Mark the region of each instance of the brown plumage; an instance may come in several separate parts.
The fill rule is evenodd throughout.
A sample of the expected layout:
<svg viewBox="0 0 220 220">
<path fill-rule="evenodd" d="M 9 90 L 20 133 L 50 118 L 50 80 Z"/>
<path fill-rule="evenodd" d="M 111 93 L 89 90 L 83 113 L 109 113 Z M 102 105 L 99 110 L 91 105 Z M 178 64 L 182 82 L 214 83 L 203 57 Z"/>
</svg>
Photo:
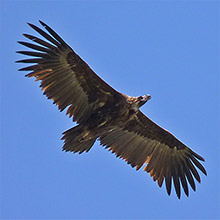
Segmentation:
<svg viewBox="0 0 220 220">
<path fill-rule="evenodd" d="M 150 95 L 135 97 L 131 97 L 118 92 L 107 84 L 98 76 L 93 71 L 52 29 L 44 23 L 40 21 L 41 25 L 49 32 L 47 33 L 32 24 L 29 24 L 32 28 L 45 38 L 48 42 L 28 34 L 24 34 L 25 37 L 35 42 L 35 44 L 24 42 L 19 43 L 36 51 L 19 51 L 17 52 L 35 58 L 20 60 L 16 62 L 32 64 L 19 70 L 23 71 L 31 71 L 25 76 L 30 77 L 35 77 L 37 81 L 41 81 L 41 87 L 45 95 L 55 103 L 61 111 L 67 108 L 67 113 L 78 125 L 64 132 L 62 138 L 64 142 L 63 150 L 81 153 L 85 151 L 88 152 L 98 137 L 101 144 L 117 155 L 117 157 L 123 158 L 127 163 L 138 170 L 145 164 L 144 170 L 148 172 L 158 184 L 161 187 L 165 179 L 167 192 L 170 196 L 172 181 L 179 199 L 180 197 L 180 182 L 186 195 L 189 196 L 188 182 L 195 192 L 195 185 L 194 178 L 200 183 L 200 177 L 195 166 L 206 175 L 206 171 L 198 160 L 204 161 L 205 160 L 177 139 L 170 133 L 157 125 L 144 115 L 139 109 L 144 104 L 150 99 Z"/>
</svg>

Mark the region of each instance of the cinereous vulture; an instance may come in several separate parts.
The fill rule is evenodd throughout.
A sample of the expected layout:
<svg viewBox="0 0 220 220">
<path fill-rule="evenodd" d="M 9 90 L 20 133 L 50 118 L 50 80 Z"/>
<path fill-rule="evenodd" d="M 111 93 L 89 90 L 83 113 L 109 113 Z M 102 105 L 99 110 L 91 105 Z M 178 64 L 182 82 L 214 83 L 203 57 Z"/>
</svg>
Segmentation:
<svg viewBox="0 0 220 220">
<path fill-rule="evenodd" d="M 35 43 L 19 41 L 19 43 L 34 50 L 24 51 L 18 51 L 18 53 L 32 57 L 33 58 L 16 61 L 22 63 L 31 64 L 18 70 L 29 71 L 26 77 L 35 77 L 36 81 L 40 81 L 40 86 L 47 98 L 52 99 L 54 104 L 62 111 L 67 108 L 66 112 L 78 125 L 64 132 L 62 138 L 64 141 L 63 150 L 80 153 L 89 151 L 97 138 L 101 145 L 108 149 L 124 160 L 133 167 L 138 170 L 145 164 L 144 171 L 148 172 L 161 188 L 164 180 L 167 192 L 170 196 L 172 181 L 177 195 L 180 199 L 181 191 L 180 183 L 187 197 L 189 194 L 188 183 L 195 192 L 196 187 L 194 180 L 201 181 L 198 173 L 196 167 L 206 175 L 206 171 L 199 161 L 204 161 L 203 157 L 197 154 L 167 131 L 156 124 L 143 114 L 139 109 L 144 104 L 152 97 L 150 95 L 146 95 L 135 97 L 128 96 L 117 91 L 110 86 L 104 81 L 64 42 L 62 38 L 47 25 L 40 20 L 40 24 L 46 29 L 47 33 L 33 24 L 28 25 L 46 39 L 46 41 L 32 35 L 24 34 L 24 36 Z"/>
</svg>

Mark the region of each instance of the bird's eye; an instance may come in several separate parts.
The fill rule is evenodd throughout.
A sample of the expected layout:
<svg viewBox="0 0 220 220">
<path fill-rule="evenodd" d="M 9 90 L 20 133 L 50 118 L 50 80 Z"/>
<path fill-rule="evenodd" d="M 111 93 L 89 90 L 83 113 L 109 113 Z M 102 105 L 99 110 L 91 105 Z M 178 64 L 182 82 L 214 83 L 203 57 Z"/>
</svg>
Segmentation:
<svg viewBox="0 0 220 220">
<path fill-rule="evenodd" d="M 140 101 L 144 98 L 141 96 L 140 96 L 138 97 L 138 101 Z"/>
</svg>

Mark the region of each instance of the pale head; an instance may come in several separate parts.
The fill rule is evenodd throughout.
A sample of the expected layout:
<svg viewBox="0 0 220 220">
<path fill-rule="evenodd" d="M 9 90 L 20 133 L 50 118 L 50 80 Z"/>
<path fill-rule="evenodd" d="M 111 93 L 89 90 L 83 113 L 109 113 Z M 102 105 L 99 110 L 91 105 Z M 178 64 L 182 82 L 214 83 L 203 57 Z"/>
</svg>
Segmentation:
<svg viewBox="0 0 220 220">
<path fill-rule="evenodd" d="M 143 96 L 138 96 L 136 102 L 139 108 L 143 105 L 149 100 L 151 99 L 151 95 L 148 94 Z"/>
</svg>

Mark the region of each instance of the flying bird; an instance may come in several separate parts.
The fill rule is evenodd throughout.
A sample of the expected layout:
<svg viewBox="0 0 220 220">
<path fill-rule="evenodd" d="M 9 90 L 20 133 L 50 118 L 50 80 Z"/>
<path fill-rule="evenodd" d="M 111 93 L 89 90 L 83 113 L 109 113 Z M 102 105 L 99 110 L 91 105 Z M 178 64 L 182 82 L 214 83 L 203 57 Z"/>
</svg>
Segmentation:
<svg viewBox="0 0 220 220">
<path fill-rule="evenodd" d="M 35 43 L 20 41 L 17 42 L 33 50 L 16 52 L 24 55 L 31 56 L 31 58 L 15 61 L 20 63 L 31 64 L 18 70 L 23 71 L 30 71 L 25 77 L 35 77 L 36 81 L 40 81 L 40 86 L 47 98 L 53 100 L 53 103 L 57 105 L 60 111 L 67 109 L 66 112 L 78 125 L 64 132 L 62 138 L 64 141 L 63 150 L 80 153 L 89 151 L 97 139 L 99 140 L 101 145 L 113 152 L 118 157 L 123 159 L 129 164 L 139 170 L 144 164 L 144 171 L 148 172 L 155 182 L 156 180 L 160 188 L 165 181 L 167 193 L 170 195 L 173 183 L 178 198 L 180 198 L 182 187 L 187 197 L 189 194 L 188 184 L 195 192 L 196 188 L 194 179 L 201 181 L 197 168 L 207 176 L 205 169 L 199 160 L 204 161 L 204 159 L 180 141 L 170 133 L 153 122 L 140 111 L 140 107 L 146 103 L 152 96 L 146 95 L 135 97 L 128 96 L 117 91 L 100 78 L 89 66 L 89 65 L 78 56 L 70 46 L 66 44 L 62 38 L 46 24 L 41 21 L 38 22 L 47 30 L 45 31 L 32 24 L 27 24 L 45 39 L 43 40 L 33 35 L 23 34 L 27 38 Z"/>
</svg>

